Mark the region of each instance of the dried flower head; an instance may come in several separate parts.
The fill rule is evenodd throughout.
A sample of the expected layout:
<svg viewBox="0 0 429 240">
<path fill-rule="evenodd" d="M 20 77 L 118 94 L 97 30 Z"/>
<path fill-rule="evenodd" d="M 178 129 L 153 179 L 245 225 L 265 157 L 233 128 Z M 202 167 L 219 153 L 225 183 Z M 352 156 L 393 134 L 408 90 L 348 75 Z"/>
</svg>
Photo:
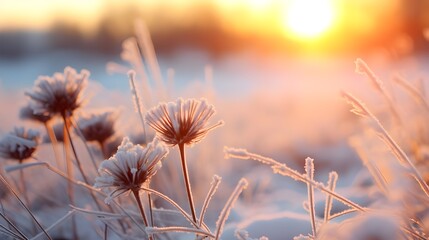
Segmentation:
<svg viewBox="0 0 429 240">
<path fill-rule="evenodd" d="M 118 116 L 115 112 L 110 111 L 106 112 L 97 114 L 92 114 L 88 116 L 79 118 L 79 124 L 78 124 L 82 133 L 84 137 L 87 141 L 96 141 L 102 144 L 109 138 L 114 135 L 115 131 L 114 128 L 114 124 Z"/>
<path fill-rule="evenodd" d="M 83 70 L 78 74 L 74 68 L 66 67 L 63 74 L 61 73 L 55 73 L 52 77 L 46 76 L 41 76 L 37 79 L 32 92 L 25 92 L 31 98 L 30 107 L 34 110 L 34 114 L 48 115 L 55 114 L 62 114 L 66 116 L 71 116 L 74 110 L 81 106 L 81 101 L 80 97 L 82 91 L 86 85 L 89 75 L 89 71 Z"/>
<path fill-rule="evenodd" d="M 33 129 L 26 130 L 22 127 L 16 127 L 13 131 L 5 135 L 0 141 L 0 156 L 5 158 L 18 160 L 21 162 L 26 159 L 30 158 L 35 151 L 37 147 L 38 143 L 39 133 Z"/>
<path fill-rule="evenodd" d="M 20 118 L 24 120 L 29 120 L 41 123 L 45 123 L 49 121 L 53 116 L 52 114 L 45 114 L 35 113 L 33 109 L 30 105 L 28 105 L 26 106 L 21 108 L 20 111 Z"/>
<path fill-rule="evenodd" d="M 114 198 L 122 194 L 131 190 L 138 190 L 143 183 L 148 183 L 150 179 L 157 171 L 161 166 L 161 161 L 168 153 L 168 148 L 156 138 L 144 148 L 142 146 L 132 144 L 128 138 L 124 138 L 116 153 L 112 157 L 107 160 L 104 160 L 99 167 L 100 177 L 97 177 L 94 187 L 99 188 L 105 188 L 112 187 L 113 189 L 105 200 L 107 204 Z"/>
<path fill-rule="evenodd" d="M 188 99 L 184 101 L 183 99 L 179 98 L 174 102 L 162 103 L 148 111 L 145 117 L 146 122 L 155 130 L 157 135 L 161 140 L 170 145 L 183 144 L 191 145 L 198 142 L 204 138 L 209 131 L 219 126 L 223 125 L 223 120 L 212 126 L 207 127 L 207 123 L 210 118 L 215 112 L 214 107 L 208 104 L 205 99 L 198 100 L 194 99 Z"/>
</svg>

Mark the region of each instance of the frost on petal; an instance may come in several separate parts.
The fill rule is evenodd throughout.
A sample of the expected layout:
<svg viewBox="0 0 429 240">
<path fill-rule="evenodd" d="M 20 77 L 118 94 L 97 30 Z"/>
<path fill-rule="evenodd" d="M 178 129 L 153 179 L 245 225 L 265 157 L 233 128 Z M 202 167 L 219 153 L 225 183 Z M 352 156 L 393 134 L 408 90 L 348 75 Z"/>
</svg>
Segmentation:
<svg viewBox="0 0 429 240">
<path fill-rule="evenodd" d="M 22 127 L 16 127 L 13 131 L 5 135 L 0 141 L 0 155 L 4 158 L 19 160 L 20 162 L 31 157 L 35 151 L 38 145 L 39 133 L 36 131 L 31 129 L 27 130 Z"/>
<path fill-rule="evenodd" d="M 155 131 L 158 137 L 167 144 L 173 146 L 177 144 L 184 144 L 191 145 L 200 141 L 206 136 L 208 132 L 222 125 L 218 123 L 212 126 L 207 126 L 209 120 L 214 113 L 214 107 L 210 105 L 203 99 L 199 100 L 191 99 L 184 100 L 180 98 L 175 101 L 167 103 L 168 104 L 162 103 L 155 107 L 149 110 L 145 117 L 146 121 Z"/>
<path fill-rule="evenodd" d="M 152 142 L 148 144 L 146 148 L 139 145 L 132 144 L 128 138 L 124 138 L 116 153 L 111 157 L 100 164 L 99 170 L 100 176 L 95 179 L 94 187 L 99 188 L 112 188 L 108 198 L 106 198 L 106 202 L 110 202 L 114 198 L 128 191 L 139 189 L 143 183 L 149 182 L 150 178 L 155 174 L 161 165 L 160 161 L 167 155 L 168 151 L 167 147 L 156 139 Z"/>
<path fill-rule="evenodd" d="M 48 116 L 58 114 L 62 114 L 68 116 L 72 115 L 74 111 L 81 106 L 81 94 L 86 85 L 89 75 L 89 71 L 83 70 L 79 74 L 72 67 L 66 67 L 63 73 L 55 73 L 52 77 L 46 76 L 40 76 L 36 81 L 32 92 L 26 92 L 26 95 L 30 97 L 30 108 L 32 108 L 34 113 L 39 115 Z"/>
</svg>

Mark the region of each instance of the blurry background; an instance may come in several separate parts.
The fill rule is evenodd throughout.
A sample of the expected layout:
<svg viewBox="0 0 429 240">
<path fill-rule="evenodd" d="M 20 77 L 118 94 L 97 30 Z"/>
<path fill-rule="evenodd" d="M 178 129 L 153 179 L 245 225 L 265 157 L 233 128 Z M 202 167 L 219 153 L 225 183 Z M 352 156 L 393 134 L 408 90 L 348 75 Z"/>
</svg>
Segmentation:
<svg viewBox="0 0 429 240">
<path fill-rule="evenodd" d="M 209 71 L 217 98 L 222 99 L 226 105 L 216 102 L 220 117 L 226 121 L 225 131 L 230 133 L 221 145 L 241 146 L 272 156 L 284 156 L 285 151 L 295 159 L 302 160 L 308 156 L 318 156 L 317 161 L 349 158 L 351 150 L 347 147 L 346 139 L 355 123 L 356 117 L 348 113 L 348 107 L 339 96 L 340 89 L 351 90 L 358 96 L 371 96 L 373 100 L 379 94 L 371 90 L 371 84 L 362 77 L 354 73 L 354 61 L 357 57 L 364 58 L 383 80 L 388 80 L 393 72 L 399 72 L 412 81 L 424 77 L 427 70 L 426 58 L 429 48 L 425 35 L 429 35 L 429 1 L 419 0 L 170 0 L 73 0 L 22 0 L 16 1 L 0 0 L 0 91 L 5 100 L 0 105 L 4 109 L 12 109 L 11 102 L 18 106 L 9 120 L 0 119 L 0 126 L 4 132 L 15 124 L 18 107 L 25 104 L 25 97 L 20 93 L 30 89 L 38 75 L 51 75 L 69 65 L 79 70 L 85 68 L 91 71 L 91 79 L 100 84 L 98 93 L 97 105 L 122 104 L 128 108 L 132 105 L 127 77 L 121 74 L 109 75 L 106 71 L 106 64 L 110 61 L 121 62 L 120 56 L 123 40 L 134 35 L 134 19 L 142 19 L 149 28 L 164 79 L 168 78 L 167 69 L 174 69 L 176 95 L 199 97 L 207 93 L 201 90 L 198 80 L 205 80 Z M 323 156 L 322 151 L 329 153 Z"/>
<path fill-rule="evenodd" d="M 204 1 L 192 0 L 126 0 L 122 1 L 110 0 L 22 0 L 18 1 L 0 0 L 0 79 L 4 87 L 23 86 L 19 84 L 32 82 L 38 74 L 49 74 L 54 71 L 61 71 L 65 65 L 71 65 L 77 68 L 84 67 L 91 69 L 99 81 L 108 77 L 97 73 L 107 61 L 119 57 L 122 41 L 133 34 L 133 23 L 136 18 L 144 20 L 150 29 L 157 54 L 161 58 L 162 68 L 172 67 L 179 71 L 195 70 L 183 64 L 175 65 L 168 61 L 181 54 L 200 64 L 194 69 L 199 69 L 206 64 L 214 65 L 225 59 L 236 58 L 244 53 L 247 60 L 263 61 L 277 57 L 313 59 L 347 57 L 353 60 L 356 56 L 365 57 L 369 55 L 389 61 L 426 53 L 428 45 L 424 37 L 424 29 L 429 26 L 429 2 L 422 0 L 381 0 L 377 1 L 363 0 L 211 0 Z M 110 80 L 106 80 L 106 84 L 112 84 Z"/>
</svg>

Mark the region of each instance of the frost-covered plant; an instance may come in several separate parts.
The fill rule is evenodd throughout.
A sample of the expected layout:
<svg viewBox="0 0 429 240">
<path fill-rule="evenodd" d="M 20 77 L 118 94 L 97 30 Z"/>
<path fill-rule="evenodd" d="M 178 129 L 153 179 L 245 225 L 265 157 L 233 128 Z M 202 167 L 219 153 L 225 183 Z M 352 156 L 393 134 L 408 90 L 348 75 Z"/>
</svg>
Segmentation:
<svg viewBox="0 0 429 240">
<path fill-rule="evenodd" d="M 104 160 L 101 164 L 99 170 L 101 176 L 96 178 L 96 181 L 93 187 L 100 188 L 112 188 L 108 196 L 105 201 L 109 204 L 112 199 L 124 193 L 132 191 L 138 203 L 145 225 L 149 226 L 140 198 L 139 193 L 141 187 L 144 183 L 149 184 L 151 178 L 158 171 L 161 166 L 161 161 L 168 153 L 168 148 L 156 138 L 145 147 L 139 145 L 135 145 L 130 142 L 128 138 L 125 137 L 118 149 L 117 153 L 107 160 Z"/>
<path fill-rule="evenodd" d="M 36 81 L 33 91 L 25 93 L 31 98 L 30 105 L 35 114 L 40 114 L 48 116 L 54 114 L 59 114 L 66 117 L 72 116 L 75 110 L 81 106 L 82 102 L 81 98 L 82 92 L 86 85 L 90 74 L 87 70 L 83 70 L 78 74 L 74 68 L 66 67 L 63 73 L 55 73 L 52 77 L 46 76 L 40 76 Z"/>
<path fill-rule="evenodd" d="M 15 127 L 13 131 L 5 135 L 0 141 L 0 156 L 4 158 L 18 160 L 20 163 L 26 159 L 31 158 L 33 154 L 37 149 L 39 136 L 39 132 L 32 129 L 27 130 L 23 127 Z"/>
<path fill-rule="evenodd" d="M 217 127 L 221 126 L 224 122 L 220 121 L 215 125 L 208 127 L 207 126 L 209 120 L 215 112 L 214 107 L 208 104 L 206 100 L 202 99 L 203 100 L 188 99 L 184 101 L 184 100 L 180 98 L 175 101 L 167 103 L 162 103 L 148 111 L 145 117 L 146 123 L 155 130 L 158 137 L 167 144 L 171 146 L 178 145 L 181 157 L 182 169 L 188 197 L 188 199 L 194 222 L 197 222 L 191 187 L 189 181 L 189 177 L 185 155 L 185 145 L 191 145 L 200 141 L 206 136 L 208 132 Z"/>
<path fill-rule="evenodd" d="M 114 124 L 118 116 L 115 112 L 109 111 L 103 113 L 93 114 L 89 114 L 88 116 L 84 116 L 80 117 L 78 121 L 78 125 L 80 129 L 82 134 L 87 141 L 96 141 L 102 146 L 106 140 L 115 134 Z"/>
</svg>

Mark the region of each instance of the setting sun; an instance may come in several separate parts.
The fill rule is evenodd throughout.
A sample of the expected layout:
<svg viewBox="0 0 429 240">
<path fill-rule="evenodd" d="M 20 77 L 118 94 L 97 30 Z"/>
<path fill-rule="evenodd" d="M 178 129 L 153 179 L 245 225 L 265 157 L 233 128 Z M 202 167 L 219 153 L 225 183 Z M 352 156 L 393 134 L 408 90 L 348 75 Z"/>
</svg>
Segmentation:
<svg viewBox="0 0 429 240">
<path fill-rule="evenodd" d="M 324 33 L 333 23 L 335 13 L 333 4 L 331 0 L 291 0 L 287 5 L 285 9 L 284 18 L 284 25 L 288 32 L 290 32 L 295 35 L 302 38 L 311 38 L 316 37 Z"/>
</svg>

